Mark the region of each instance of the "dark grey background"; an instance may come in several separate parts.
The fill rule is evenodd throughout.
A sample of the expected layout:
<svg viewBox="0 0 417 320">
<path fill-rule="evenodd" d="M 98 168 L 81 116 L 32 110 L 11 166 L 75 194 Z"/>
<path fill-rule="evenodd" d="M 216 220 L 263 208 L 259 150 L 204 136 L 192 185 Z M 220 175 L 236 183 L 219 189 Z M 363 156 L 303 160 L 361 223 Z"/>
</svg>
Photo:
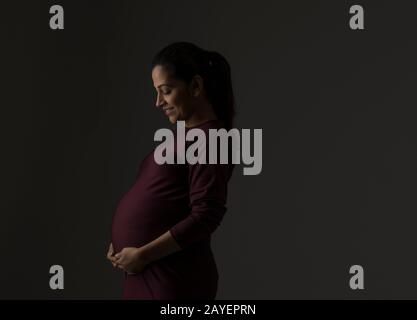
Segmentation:
<svg viewBox="0 0 417 320">
<path fill-rule="evenodd" d="M 105 258 L 109 240 L 111 219 L 119 198 L 133 182 L 141 158 L 154 146 L 153 135 L 157 128 L 170 127 L 165 116 L 154 107 L 155 95 L 150 72 L 150 60 L 159 49 L 174 41 L 191 41 L 204 48 L 221 52 L 231 64 L 238 111 L 237 128 L 263 128 L 263 172 L 258 176 L 243 176 L 242 167 L 238 166 L 230 183 L 228 211 L 222 224 L 213 237 L 213 246 L 220 274 L 218 299 L 361 298 L 417 298 L 416 213 L 417 176 L 416 89 L 416 5 L 414 1 L 180 1 L 19 1 L 14 4 L 1 2 L 1 149 L 0 298 L 49 299 L 107 299 L 120 297 L 122 274 L 113 269 Z M 349 30 L 349 6 L 360 3 L 365 8 L 365 31 Z M 56 292 L 49 289 L 49 266 L 59 264 L 65 268 L 65 290 Z M 365 271 L 365 291 L 352 291 L 349 287 L 349 266 L 361 264 Z M 57 32 L 49 29 L 49 7 L 54 4 L 64 5 L 65 29 Z"/>
</svg>

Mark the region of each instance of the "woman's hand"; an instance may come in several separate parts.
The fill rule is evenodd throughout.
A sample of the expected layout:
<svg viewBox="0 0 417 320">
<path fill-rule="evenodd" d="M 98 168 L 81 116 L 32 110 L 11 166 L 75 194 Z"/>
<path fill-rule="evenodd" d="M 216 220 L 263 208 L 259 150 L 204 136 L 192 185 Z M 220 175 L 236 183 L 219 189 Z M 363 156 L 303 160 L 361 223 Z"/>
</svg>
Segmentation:
<svg viewBox="0 0 417 320">
<path fill-rule="evenodd" d="M 116 259 L 114 255 L 114 249 L 112 244 L 111 242 L 107 253 L 107 259 L 112 263 L 113 267 L 114 267 L 118 266 L 116 264 Z"/>
<path fill-rule="evenodd" d="M 118 253 L 114 255 L 115 259 L 115 263 L 119 268 L 123 270 L 129 274 L 133 274 L 142 272 L 145 267 L 148 263 L 145 258 L 143 250 L 140 248 L 131 247 L 127 247 Z"/>
</svg>

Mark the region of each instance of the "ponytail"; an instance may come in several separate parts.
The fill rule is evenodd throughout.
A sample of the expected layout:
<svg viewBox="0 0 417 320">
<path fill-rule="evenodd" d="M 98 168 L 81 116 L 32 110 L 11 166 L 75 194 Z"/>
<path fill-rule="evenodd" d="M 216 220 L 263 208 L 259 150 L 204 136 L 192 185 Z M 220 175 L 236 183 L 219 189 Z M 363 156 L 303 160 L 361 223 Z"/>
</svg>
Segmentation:
<svg viewBox="0 0 417 320">
<path fill-rule="evenodd" d="M 234 103 L 234 97 L 231 78 L 231 69 L 229 64 L 223 56 L 217 52 L 211 51 L 206 51 L 206 56 L 208 57 L 209 71 L 209 75 L 207 80 L 206 87 L 208 98 L 214 107 L 217 117 L 222 120 L 226 128 L 229 129 L 233 127 L 233 119 L 235 114 Z"/>
</svg>

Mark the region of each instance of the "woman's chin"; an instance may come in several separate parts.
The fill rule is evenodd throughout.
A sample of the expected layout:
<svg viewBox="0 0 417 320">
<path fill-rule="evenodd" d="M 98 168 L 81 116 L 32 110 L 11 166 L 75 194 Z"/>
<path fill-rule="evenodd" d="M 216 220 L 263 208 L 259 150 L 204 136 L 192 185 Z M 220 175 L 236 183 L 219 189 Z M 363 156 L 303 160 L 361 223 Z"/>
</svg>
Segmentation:
<svg viewBox="0 0 417 320">
<path fill-rule="evenodd" d="M 177 122 L 177 117 L 173 116 L 169 116 L 168 118 L 171 123 L 174 124 Z"/>
</svg>

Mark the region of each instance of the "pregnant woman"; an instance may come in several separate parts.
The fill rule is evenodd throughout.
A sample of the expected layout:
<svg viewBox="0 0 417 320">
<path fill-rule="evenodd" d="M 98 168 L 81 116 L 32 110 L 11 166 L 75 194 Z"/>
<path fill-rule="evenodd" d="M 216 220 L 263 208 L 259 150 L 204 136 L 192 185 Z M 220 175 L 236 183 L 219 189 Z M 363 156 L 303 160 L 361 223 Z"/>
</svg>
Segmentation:
<svg viewBox="0 0 417 320">
<path fill-rule="evenodd" d="M 117 207 L 112 224 L 112 240 L 107 255 L 113 266 L 122 270 L 124 274 L 123 299 L 215 299 L 219 277 L 216 264 L 211 247 L 211 235 L 220 224 L 226 211 L 227 187 L 234 166 L 229 158 L 229 164 L 199 164 L 156 164 L 153 150 L 142 162 L 135 182 L 129 191 L 124 194 Z M 175 124 L 179 121 L 185 121 L 185 131 L 199 127 L 208 137 L 208 130 L 224 128 L 228 130 L 233 126 L 234 101 L 229 64 L 221 54 L 211 51 L 207 51 L 187 42 L 178 42 L 167 46 L 155 56 L 152 62 L 152 80 L 157 93 L 156 106 L 165 113 L 171 123 Z M 194 142 L 186 142 L 186 147 Z"/>
</svg>

